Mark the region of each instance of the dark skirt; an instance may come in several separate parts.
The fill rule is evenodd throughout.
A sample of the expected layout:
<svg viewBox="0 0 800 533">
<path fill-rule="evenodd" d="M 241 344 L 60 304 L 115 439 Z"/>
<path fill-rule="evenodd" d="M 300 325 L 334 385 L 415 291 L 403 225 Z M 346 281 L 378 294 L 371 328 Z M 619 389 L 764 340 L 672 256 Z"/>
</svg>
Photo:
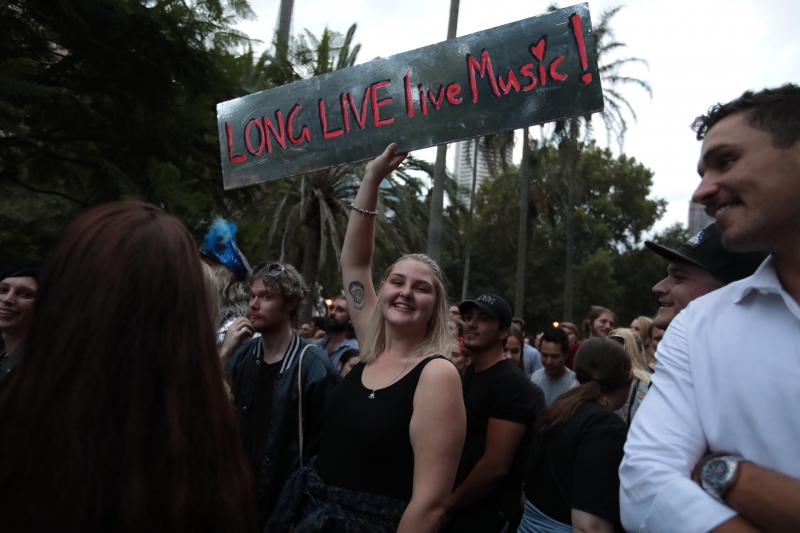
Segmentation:
<svg viewBox="0 0 800 533">
<path fill-rule="evenodd" d="M 317 532 L 336 533 L 395 533 L 408 503 L 390 497 L 354 491 L 328 485 L 321 479 L 314 468 L 310 466 L 297 470 L 287 482 L 282 491 L 277 505 L 265 528 L 263 533 L 313 533 Z"/>
</svg>

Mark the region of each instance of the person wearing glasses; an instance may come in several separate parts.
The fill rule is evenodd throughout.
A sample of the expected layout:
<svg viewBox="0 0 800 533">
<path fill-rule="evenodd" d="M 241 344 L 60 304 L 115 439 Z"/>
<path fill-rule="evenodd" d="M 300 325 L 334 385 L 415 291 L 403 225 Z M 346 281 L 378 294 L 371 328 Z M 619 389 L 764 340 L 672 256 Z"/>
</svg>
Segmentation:
<svg viewBox="0 0 800 533">
<path fill-rule="evenodd" d="M 618 469 L 622 459 L 627 430 L 626 423 L 614 412 L 624 405 L 628 397 L 632 376 L 631 359 L 620 342 L 613 338 L 594 337 L 582 342 L 575 357 L 575 371 L 579 386 L 566 392 L 542 412 L 539 419 L 525 474 L 525 511 L 517 532 L 528 533 L 546 531 L 551 533 L 586 532 L 610 533 L 623 530 L 620 522 Z"/>
<path fill-rule="evenodd" d="M 404 255 L 386 270 L 377 289 L 373 286 L 371 270 L 379 187 L 384 178 L 399 167 L 407 154 L 395 152 L 396 144 L 391 144 L 382 155 L 369 163 L 352 208 L 341 256 L 342 275 L 350 314 L 360 346 L 360 360 L 334 392 L 326 410 L 323 438 L 315 465 L 297 472 L 282 494 L 278 509 L 266 528 L 270 532 L 301 531 L 356 531 L 414 533 L 432 533 L 438 531 L 447 498 L 452 490 L 465 435 L 466 416 L 458 371 L 445 355 L 450 353 L 452 340 L 447 328 L 448 311 L 442 271 L 434 261 L 422 254 Z"/>
<path fill-rule="evenodd" d="M 234 405 L 238 413 L 242 442 L 256 485 L 260 530 L 271 515 L 284 484 L 294 471 L 307 462 L 317 453 L 322 426 L 323 408 L 341 377 L 327 354 L 298 335 L 291 327 L 308 292 L 302 277 L 292 265 L 258 265 L 248 277 L 249 293 L 248 324 L 262 336 L 245 341 L 227 363 L 226 372 L 230 380 Z M 301 450 L 300 429 L 300 416 L 303 420 Z M 298 411 L 302 400 L 302 413 Z"/>
</svg>

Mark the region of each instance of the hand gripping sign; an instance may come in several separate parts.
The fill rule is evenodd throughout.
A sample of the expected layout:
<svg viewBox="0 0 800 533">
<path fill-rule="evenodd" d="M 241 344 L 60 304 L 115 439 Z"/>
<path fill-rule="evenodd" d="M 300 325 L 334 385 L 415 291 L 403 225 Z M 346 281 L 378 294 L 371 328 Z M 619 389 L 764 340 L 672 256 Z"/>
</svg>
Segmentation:
<svg viewBox="0 0 800 533">
<path fill-rule="evenodd" d="M 224 188 L 232 189 L 376 157 L 391 142 L 396 142 L 401 152 L 507 130 L 515 129 L 603 110 L 603 99 L 588 5 L 584 3 L 477 33 L 326 74 L 218 104 L 217 109 Z"/>
</svg>

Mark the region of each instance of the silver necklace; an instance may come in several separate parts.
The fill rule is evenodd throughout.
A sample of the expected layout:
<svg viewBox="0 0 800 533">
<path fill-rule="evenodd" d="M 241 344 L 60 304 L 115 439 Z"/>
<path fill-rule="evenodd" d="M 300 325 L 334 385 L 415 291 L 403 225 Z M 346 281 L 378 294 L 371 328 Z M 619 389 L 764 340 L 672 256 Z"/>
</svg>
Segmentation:
<svg viewBox="0 0 800 533">
<path fill-rule="evenodd" d="M 375 399 L 375 393 L 377 389 L 374 387 L 375 379 L 375 369 L 377 365 L 377 357 L 373 366 L 371 387 L 372 391 L 368 396 L 369 399 Z M 381 389 L 385 388 L 392 384 L 405 370 L 407 364 L 411 357 L 407 357 L 405 362 L 400 372 L 391 380 L 385 385 Z"/>
</svg>

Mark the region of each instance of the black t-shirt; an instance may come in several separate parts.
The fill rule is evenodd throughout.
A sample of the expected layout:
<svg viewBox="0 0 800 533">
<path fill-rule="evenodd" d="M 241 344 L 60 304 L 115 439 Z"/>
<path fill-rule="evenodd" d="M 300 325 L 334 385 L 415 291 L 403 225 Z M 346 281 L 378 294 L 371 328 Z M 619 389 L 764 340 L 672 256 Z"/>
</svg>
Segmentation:
<svg viewBox="0 0 800 533">
<path fill-rule="evenodd" d="M 525 475 L 525 497 L 548 517 L 571 526 L 571 509 L 574 508 L 608 520 L 614 524 L 617 531 L 622 531 L 619 514 L 619 481 L 618 470 L 622 459 L 627 430 L 622 418 L 596 402 L 591 402 L 580 406 L 574 415 L 560 427 L 548 434 L 543 441 L 535 438 Z"/>
<path fill-rule="evenodd" d="M 513 506 L 518 502 L 522 484 L 524 468 L 530 446 L 530 442 L 538 411 L 530 381 L 525 376 L 521 370 L 508 360 L 503 360 L 476 374 L 472 366 L 468 368 L 462 379 L 467 418 L 467 430 L 465 443 L 456 479 L 456 487 L 461 484 L 484 453 L 489 418 L 493 418 L 520 423 L 527 426 L 525 436 L 517 451 L 509 473 L 496 490 L 476 506 L 487 504 L 495 508 L 499 507 Z"/>
<path fill-rule="evenodd" d="M 254 390 L 250 417 L 240 418 L 240 425 L 243 445 L 255 480 L 259 479 L 267 439 L 269 434 L 272 415 L 273 394 L 275 378 L 279 372 L 282 361 L 271 364 L 265 363 L 263 359 L 260 361 L 257 382 Z"/>
</svg>

